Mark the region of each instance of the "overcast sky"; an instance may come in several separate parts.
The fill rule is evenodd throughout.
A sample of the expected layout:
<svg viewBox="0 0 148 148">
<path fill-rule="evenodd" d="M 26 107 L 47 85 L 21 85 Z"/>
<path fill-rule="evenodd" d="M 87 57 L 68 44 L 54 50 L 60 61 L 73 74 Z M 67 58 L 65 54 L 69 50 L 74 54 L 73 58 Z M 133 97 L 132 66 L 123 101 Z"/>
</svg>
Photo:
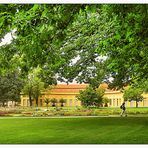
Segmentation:
<svg viewBox="0 0 148 148">
<path fill-rule="evenodd" d="M 9 34 L 6 34 L 4 38 L 3 37 L 1 44 L 0 42 L 0 46 L 7 44 L 10 44 L 12 39 L 11 33 L 7 33 Z"/>
</svg>

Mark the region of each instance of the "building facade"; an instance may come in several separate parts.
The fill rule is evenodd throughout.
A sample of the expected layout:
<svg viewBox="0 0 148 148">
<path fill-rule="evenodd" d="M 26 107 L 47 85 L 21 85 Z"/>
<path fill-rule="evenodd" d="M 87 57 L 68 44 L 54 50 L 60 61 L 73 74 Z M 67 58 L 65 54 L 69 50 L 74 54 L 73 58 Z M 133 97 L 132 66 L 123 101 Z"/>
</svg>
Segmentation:
<svg viewBox="0 0 148 148">
<path fill-rule="evenodd" d="M 64 106 L 68 106 L 72 107 L 77 106 L 81 106 L 81 101 L 77 100 L 76 96 L 78 95 L 80 90 L 85 90 L 88 85 L 86 84 L 68 84 L 70 85 L 64 84 L 59 84 L 55 86 L 54 86 L 50 89 L 44 92 L 43 92 L 38 101 L 39 106 L 46 106 L 45 102 L 43 101 L 47 98 L 50 99 L 54 98 L 58 100 L 58 103 L 60 99 L 65 99 L 66 101 L 66 103 L 64 103 Z M 21 106 L 29 106 L 29 101 L 28 96 L 22 95 L 21 98 Z M 58 106 L 60 106 L 60 103 L 55 104 Z M 33 104 L 35 104 L 35 101 L 33 101 Z M 52 105 L 50 102 L 50 106 Z"/>
<path fill-rule="evenodd" d="M 50 99 L 55 98 L 59 102 L 60 99 L 65 99 L 66 101 L 66 103 L 64 103 L 64 106 L 70 107 L 81 106 L 81 101 L 77 100 L 76 96 L 78 95 L 80 90 L 85 90 L 88 85 L 89 84 L 68 84 L 70 85 L 64 84 L 59 84 L 55 86 L 54 86 L 50 89 L 46 90 L 48 91 L 43 92 L 38 101 L 38 105 L 41 106 L 46 106 L 45 102 L 43 101 L 47 98 Z M 123 93 L 120 91 L 115 91 L 108 89 L 108 88 L 107 84 L 102 84 L 101 87 L 103 87 L 105 90 L 105 95 L 103 95 L 109 99 L 108 107 L 119 107 L 122 103 L 124 99 L 123 98 Z M 138 106 L 141 107 L 148 107 L 148 94 L 143 94 L 144 98 L 146 99 L 142 100 L 144 101 L 138 102 Z M 28 96 L 22 95 L 21 98 L 21 106 L 30 106 Z M 136 102 L 134 101 L 128 102 L 130 101 L 127 101 L 125 102 L 127 107 L 134 107 L 136 106 Z M 60 103 L 56 103 L 56 106 L 60 106 Z M 33 101 L 33 105 L 35 106 L 35 101 Z M 50 106 L 52 106 L 52 103 L 50 103 Z"/>
</svg>

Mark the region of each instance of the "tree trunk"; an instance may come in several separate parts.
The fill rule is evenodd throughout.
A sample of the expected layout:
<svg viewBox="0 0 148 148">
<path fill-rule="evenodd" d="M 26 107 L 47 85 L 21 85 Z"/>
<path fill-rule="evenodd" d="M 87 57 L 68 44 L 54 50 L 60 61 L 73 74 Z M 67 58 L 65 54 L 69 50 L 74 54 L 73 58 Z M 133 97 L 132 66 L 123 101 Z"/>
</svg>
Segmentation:
<svg viewBox="0 0 148 148">
<path fill-rule="evenodd" d="M 5 107 L 5 101 L 3 101 L 2 104 L 3 107 Z"/>
<path fill-rule="evenodd" d="M 30 107 L 32 107 L 32 99 L 30 94 L 29 97 Z"/>
<path fill-rule="evenodd" d="M 38 107 L 38 97 L 35 98 L 36 102 L 36 106 Z"/>
<path fill-rule="evenodd" d="M 48 104 L 46 104 L 47 108 L 47 112 L 48 110 Z"/>
<path fill-rule="evenodd" d="M 108 105 L 109 104 L 105 103 L 104 107 L 108 107 Z"/>
<path fill-rule="evenodd" d="M 138 102 L 136 100 L 136 108 L 138 108 Z"/>
</svg>

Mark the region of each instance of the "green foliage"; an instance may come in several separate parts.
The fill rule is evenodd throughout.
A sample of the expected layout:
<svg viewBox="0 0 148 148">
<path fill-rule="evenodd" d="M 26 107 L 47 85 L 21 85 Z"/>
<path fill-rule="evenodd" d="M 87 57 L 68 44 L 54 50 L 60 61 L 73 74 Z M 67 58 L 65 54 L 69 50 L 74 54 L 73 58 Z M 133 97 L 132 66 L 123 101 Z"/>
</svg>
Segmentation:
<svg viewBox="0 0 148 148">
<path fill-rule="evenodd" d="M 77 97 L 77 99 L 81 101 L 83 106 L 87 106 L 85 107 L 90 106 L 100 106 L 102 103 L 104 92 L 104 90 L 100 88 L 96 89 L 96 90 L 94 89 L 90 86 L 85 89 L 87 90 L 80 91 L 80 93 Z"/>
<path fill-rule="evenodd" d="M 31 81 L 32 80 L 27 79 L 29 80 L 26 80 L 25 84 L 26 83 L 24 86 L 23 91 L 24 94 L 28 95 L 30 104 L 31 107 L 32 105 L 32 101 L 33 89 L 33 85 Z"/>
<path fill-rule="evenodd" d="M 108 107 L 108 103 L 111 101 L 106 97 L 103 98 L 104 107 Z"/>
<path fill-rule="evenodd" d="M 123 96 L 124 100 L 127 101 L 136 101 L 136 107 L 138 107 L 138 102 L 143 100 L 144 98 L 142 95 L 143 91 L 139 88 L 137 88 L 127 87 L 129 88 L 125 90 Z"/>
<path fill-rule="evenodd" d="M 0 29 L 0 35 L 1 33 L 0 40 L 6 34 L 14 29 L 15 29 L 15 38 L 13 38 L 11 46 L 16 49 L 17 52 L 10 52 L 12 57 L 18 53 L 21 58 L 21 61 L 13 61 L 21 70 L 21 72 L 25 78 L 30 70 L 39 66 L 42 68 L 42 73 L 40 76 L 47 86 L 50 84 L 56 84 L 56 78 L 54 77 L 57 72 L 59 67 L 63 62 L 59 55 L 59 49 L 61 41 L 65 38 L 65 30 L 71 23 L 75 18 L 80 9 L 84 9 L 84 5 L 54 5 L 42 4 L 44 5 L 36 4 L 27 5 L 21 4 L 17 4 L 13 5 L 10 4 L 6 5 L 1 5 L 0 14 L 1 18 Z M 6 65 L 4 56 L 2 57 L 4 60 L 1 64 Z M 6 50 L 10 51 L 12 47 L 8 47 Z M 0 69 L 4 73 L 4 69 Z M 10 22 L 9 20 L 10 17 Z"/>
<path fill-rule="evenodd" d="M 51 99 L 50 100 L 51 104 L 52 102 L 52 106 L 56 106 L 56 103 L 58 103 L 57 99 L 53 98 Z"/>
<path fill-rule="evenodd" d="M 20 70 L 21 76 L 26 78 L 31 70 L 39 66 L 41 69 L 40 78 L 45 82 L 46 86 L 57 83 L 57 79 L 61 81 L 71 82 L 75 79 L 79 83 L 85 82 L 86 83 L 90 83 L 93 88 L 97 88 L 97 86 L 105 80 L 107 81 L 109 77 L 113 77 L 113 80 L 110 85 L 109 80 L 110 87 L 120 88 L 131 83 L 139 82 L 142 79 L 147 80 L 148 67 L 147 60 L 148 62 L 147 37 L 148 31 L 147 27 L 148 21 L 147 17 L 148 5 L 135 4 L 133 5 L 126 4 L 106 5 L 107 4 L 99 5 L 86 5 L 82 4 L 78 5 L 38 4 L 13 4 L 3 5 L 0 6 L 0 40 L 8 33 L 15 31 L 12 41 L 10 45 L 5 45 L 0 47 L 0 74 L 4 74 L 8 72 L 13 71 L 16 69 Z M 103 60 L 99 58 L 103 56 Z"/>
<path fill-rule="evenodd" d="M 100 56 L 100 54 L 96 52 L 96 51 L 98 44 L 99 38 L 101 38 L 104 34 L 105 28 L 106 28 L 104 23 L 103 22 L 104 27 L 100 25 L 103 23 L 100 21 L 104 20 L 104 17 L 100 15 L 99 10 L 100 12 L 99 7 L 101 5 L 95 5 L 95 12 L 91 11 L 88 11 L 89 7 L 88 5 L 85 10 L 86 11 L 83 11 L 79 14 L 77 18 L 68 28 L 66 33 L 66 37 L 62 44 L 61 53 L 62 56 L 65 60 L 64 67 L 60 67 L 60 76 L 66 78 L 66 79 L 69 83 L 70 81 L 71 83 L 74 78 L 77 82 L 82 83 L 82 82 L 91 84 L 92 87 L 95 88 L 104 80 L 106 72 L 106 65 L 104 61 Z"/>
<path fill-rule="evenodd" d="M 16 71 L 15 74 L 13 71 L 13 73 L 9 73 L 4 76 L 0 76 L 0 102 L 4 103 L 3 104 L 3 105 L 9 101 L 21 102 L 20 101 L 20 93 L 23 86 L 23 81 L 22 81 Z"/>
<path fill-rule="evenodd" d="M 23 93 L 27 95 L 28 95 L 30 103 L 30 106 L 32 106 L 32 99 L 35 99 L 36 100 L 36 104 L 38 107 L 38 99 L 41 94 L 41 93 L 44 89 L 44 82 L 42 82 L 42 81 L 38 76 L 40 72 L 40 68 L 39 67 L 37 68 L 32 70 L 28 76 L 28 78 L 27 78 L 23 89 Z"/>
<path fill-rule="evenodd" d="M 34 77 L 33 90 L 33 97 L 36 101 L 36 105 L 38 106 L 38 99 L 41 94 L 41 93 L 44 89 L 44 82 L 40 81 L 42 80 L 36 77 L 35 79 Z"/>
<path fill-rule="evenodd" d="M 50 99 L 46 98 L 45 98 L 44 102 L 48 105 L 50 103 Z"/>
<path fill-rule="evenodd" d="M 66 99 L 61 98 L 59 101 L 60 104 L 61 102 L 61 107 L 65 106 L 64 105 L 65 102 L 66 104 Z"/>
<path fill-rule="evenodd" d="M 48 111 L 48 104 L 50 103 L 50 99 L 46 98 L 45 98 L 44 102 L 46 103 L 47 109 Z"/>
<path fill-rule="evenodd" d="M 148 92 L 148 79 L 143 79 L 137 82 L 136 79 L 134 83 L 133 82 L 133 87 L 136 87 L 141 89 L 142 90 L 146 93 Z"/>
<path fill-rule="evenodd" d="M 97 5 L 95 8 L 95 13 L 86 9 L 78 15 L 78 17 L 67 30 L 67 36 L 64 41 L 62 46 L 61 51 L 66 60 L 65 64 L 64 64 L 66 68 L 61 68 L 61 75 L 70 81 L 75 78 L 78 82 L 83 83 L 81 82 L 89 83 L 94 85 L 94 82 L 97 82 L 98 84 L 109 77 L 114 77 L 112 82 L 107 81 L 110 85 L 111 88 L 116 88 L 118 89 L 135 81 L 136 80 L 147 79 L 147 71 L 148 67 L 147 62 L 147 35 L 148 29 L 147 24 L 147 11 L 148 5 L 134 5 L 120 4 L 118 5 Z M 103 61 L 104 67 L 98 66 L 102 63 L 96 59 L 100 56 L 107 56 L 107 60 L 105 62 Z M 76 57 L 76 62 L 73 62 Z M 95 81 L 99 79 L 99 82 Z M 99 72 L 103 71 L 103 73 Z"/>
<path fill-rule="evenodd" d="M 110 30 L 111 34 L 105 38 L 102 42 L 103 43 L 99 45 L 98 52 L 103 54 L 104 55 L 108 56 L 109 61 L 108 64 L 108 69 L 111 73 L 111 75 L 114 79 L 111 85 L 109 86 L 120 88 L 135 81 L 135 80 L 138 81 L 142 79 L 147 79 L 147 72 L 148 67 L 147 62 L 147 35 L 148 31 L 147 22 L 147 17 L 148 5 L 130 5 L 124 4 L 122 5 L 105 5 L 104 8 L 106 11 L 107 16 L 106 19 L 107 22 L 111 20 L 112 22 L 113 30 Z M 105 46 L 104 43 L 108 43 Z"/>
<path fill-rule="evenodd" d="M 143 91 L 147 93 L 148 91 L 148 80 L 144 80 L 140 83 L 142 83 L 141 88 L 142 86 Z"/>
</svg>

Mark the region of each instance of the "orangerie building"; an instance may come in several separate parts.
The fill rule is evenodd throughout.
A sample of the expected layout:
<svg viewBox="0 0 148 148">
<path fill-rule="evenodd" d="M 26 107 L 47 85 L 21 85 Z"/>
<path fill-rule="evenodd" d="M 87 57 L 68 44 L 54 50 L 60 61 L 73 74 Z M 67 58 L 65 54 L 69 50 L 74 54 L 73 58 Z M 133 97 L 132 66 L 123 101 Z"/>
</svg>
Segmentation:
<svg viewBox="0 0 148 148">
<path fill-rule="evenodd" d="M 64 103 L 64 106 L 70 107 L 81 106 L 81 101 L 77 100 L 76 95 L 78 95 L 80 90 L 85 90 L 88 85 L 89 84 L 58 84 L 58 85 L 51 87 L 53 88 L 48 90 L 44 92 L 43 92 L 38 101 L 39 101 L 38 104 L 40 106 L 46 106 L 45 102 L 44 101 L 45 98 L 49 98 L 50 99 L 54 98 L 58 101 L 62 98 L 66 100 L 66 103 Z M 105 90 L 105 94 L 104 96 L 108 98 L 110 100 L 108 104 L 108 107 L 119 107 L 123 101 L 123 93 L 120 92 L 122 91 L 115 91 L 108 89 L 108 88 L 107 84 L 103 83 L 105 84 L 101 84 L 101 88 L 102 86 Z M 138 106 L 141 107 L 148 107 L 148 94 L 144 94 L 142 95 L 146 98 L 141 102 L 138 102 Z M 21 98 L 21 106 L 29 106 L 29 100 L 28 96 L 22 95 Z M 126 101 L 126 106 L 129 107 L 134 107 L 136 106 L 136 102 L 134 101 L 128 102 L 130 101 Z M 55 104 L 58 106 L 60 106 L 60 103 Z M 35 106 L 35 101 L 33 101 L 33 105 Z M 50 102 L 50 106 L 52 105 Z"/>
</svg>

